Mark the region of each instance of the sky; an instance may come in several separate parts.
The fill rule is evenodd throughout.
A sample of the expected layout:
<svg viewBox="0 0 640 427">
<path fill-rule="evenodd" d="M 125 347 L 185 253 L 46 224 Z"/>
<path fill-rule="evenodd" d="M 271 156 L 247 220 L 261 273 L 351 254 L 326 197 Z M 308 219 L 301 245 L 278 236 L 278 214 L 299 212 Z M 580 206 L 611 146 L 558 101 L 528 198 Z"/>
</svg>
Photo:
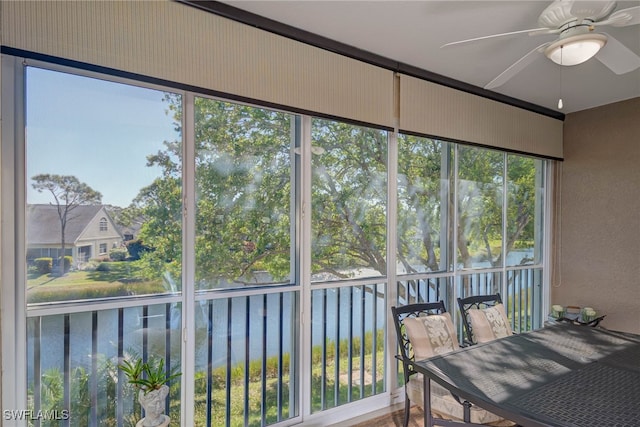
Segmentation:
<svg viewBox="0 0 640 427">
<path fill-rule="evenodd" d="M 141 188 L 150 184 L 159 173 L 159 168 L 146 166 L 147 156 L 163 149 L 163 141 L 175 141 L 180 135 L 175 131 L 173 117 L 167 113 L 168 103 L 162 100 L 165 92 L 30 67 L 27 70 L 26 143 L 26 179 L 28 203 L 48 203 L 53 201 L 51 194 L 35 192 L 32 187 L 32 177 L 43 173 L 74 176 L 102 194 L 102 203 L 123 207 L 128 206 Z"/>
</svg>

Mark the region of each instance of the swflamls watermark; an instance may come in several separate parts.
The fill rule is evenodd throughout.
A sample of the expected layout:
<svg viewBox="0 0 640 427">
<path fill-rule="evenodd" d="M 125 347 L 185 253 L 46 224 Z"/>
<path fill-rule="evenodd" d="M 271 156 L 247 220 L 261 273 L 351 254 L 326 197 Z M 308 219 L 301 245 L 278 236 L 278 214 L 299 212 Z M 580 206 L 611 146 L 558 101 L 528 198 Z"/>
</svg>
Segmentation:
<svg viewBox="0 0 640 427">
<path fill-rule="evenodd" d="M 68 420 L 70 416 L 69 410 L 37 410 L 39 411 L 22 409 L 20 410 L 3 410 L 3 416 L 4 420 L 48 420 L 52 421 L 59 420 Z"/>
</svg>

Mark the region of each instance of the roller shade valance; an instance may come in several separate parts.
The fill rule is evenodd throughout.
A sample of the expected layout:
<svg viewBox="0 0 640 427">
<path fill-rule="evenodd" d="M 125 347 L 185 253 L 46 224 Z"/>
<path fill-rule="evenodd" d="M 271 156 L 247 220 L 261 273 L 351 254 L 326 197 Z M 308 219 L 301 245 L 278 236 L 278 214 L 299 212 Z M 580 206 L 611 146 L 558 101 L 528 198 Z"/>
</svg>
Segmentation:
<svg viewBox="0 0 640 427">
<path fill-rule="evenodd" d="M 409 132 L 468 142 L 501 149 L 560 159 L 562 154 L 563 121 L 461 91 L 405 75 L 400 75 L 400 102 L 399 125 L 401 131 Z"/>
<path fill-rule="evenodd" d="M 17 49 L 123 71 L 272 104 L 392 128 L 394 72 L 245 25 L 180 3 L 165 1 L 21 1 L 17 2 L 2 2 L 2 45 Z"/>
<path fill-rule="evenodd" d="M 200 88 L 298 111 L 345 119 L 404 131 L 554 158 L 562 158 L 562 121 L 557 119 L 424 80 L 370 64 L 281 36 L 179 3 L 166 1 L 144 2 L 49 2 L 26 1 L 22 2 L 2 2 L 0 10 L 2 17 L 2 46 L 122 71 L 191 87 Z"/>
</svg>

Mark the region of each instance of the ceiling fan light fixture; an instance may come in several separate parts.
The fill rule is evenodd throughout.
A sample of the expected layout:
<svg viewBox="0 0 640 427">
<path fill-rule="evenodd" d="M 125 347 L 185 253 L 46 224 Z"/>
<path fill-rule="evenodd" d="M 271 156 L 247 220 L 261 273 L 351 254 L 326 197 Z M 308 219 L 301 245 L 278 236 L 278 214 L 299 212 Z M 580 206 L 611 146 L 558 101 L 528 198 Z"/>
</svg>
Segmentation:
<svg viewBox="0 0 640 427">
<path fill-rule="evenodd" d="M 591 33 L 587 34 L 581 34 L 568 37 L 558 40 L 550 45 L 545 50 L 545 55 L 554 62 L 560 65 L 567 66 L 577 65 L 586 61 L 594 56 L 607 42 L 607 38 L 604 34 Z"/>
</svg>

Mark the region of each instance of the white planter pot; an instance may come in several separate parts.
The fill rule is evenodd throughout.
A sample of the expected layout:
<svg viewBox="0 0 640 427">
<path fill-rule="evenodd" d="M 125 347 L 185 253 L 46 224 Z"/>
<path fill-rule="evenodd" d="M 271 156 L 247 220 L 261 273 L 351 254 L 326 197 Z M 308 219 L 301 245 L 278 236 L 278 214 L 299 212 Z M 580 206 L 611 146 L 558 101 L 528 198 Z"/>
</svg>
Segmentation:
<svg viewBox="0 0 640 427">
<path fill-rule="evenodd" d="M 160 424 L 155 427 L 168 427 L 170 423 L 170 418 L 166 415 L 162 415 L 163 418 L 164 416 L 164 421 Z M 136 423 L 136 427 L 145 427 L 144 422 L 145 422 L 145 418 L 142 419 Z"/>
<path fill-rule="evenodd" d="M 139 392 L 138 399 L 145 412 L 145 417 L 136 424 L 136 427 L 164 427 L 169 425 L 169 417 L 163 414 L 164 412 L 166 398 L 169 392 L 169 387 L 166 385 L 162 385 L 160 389 L 153 390 L 145 394 L 142 390 Z"/>
</svg>

